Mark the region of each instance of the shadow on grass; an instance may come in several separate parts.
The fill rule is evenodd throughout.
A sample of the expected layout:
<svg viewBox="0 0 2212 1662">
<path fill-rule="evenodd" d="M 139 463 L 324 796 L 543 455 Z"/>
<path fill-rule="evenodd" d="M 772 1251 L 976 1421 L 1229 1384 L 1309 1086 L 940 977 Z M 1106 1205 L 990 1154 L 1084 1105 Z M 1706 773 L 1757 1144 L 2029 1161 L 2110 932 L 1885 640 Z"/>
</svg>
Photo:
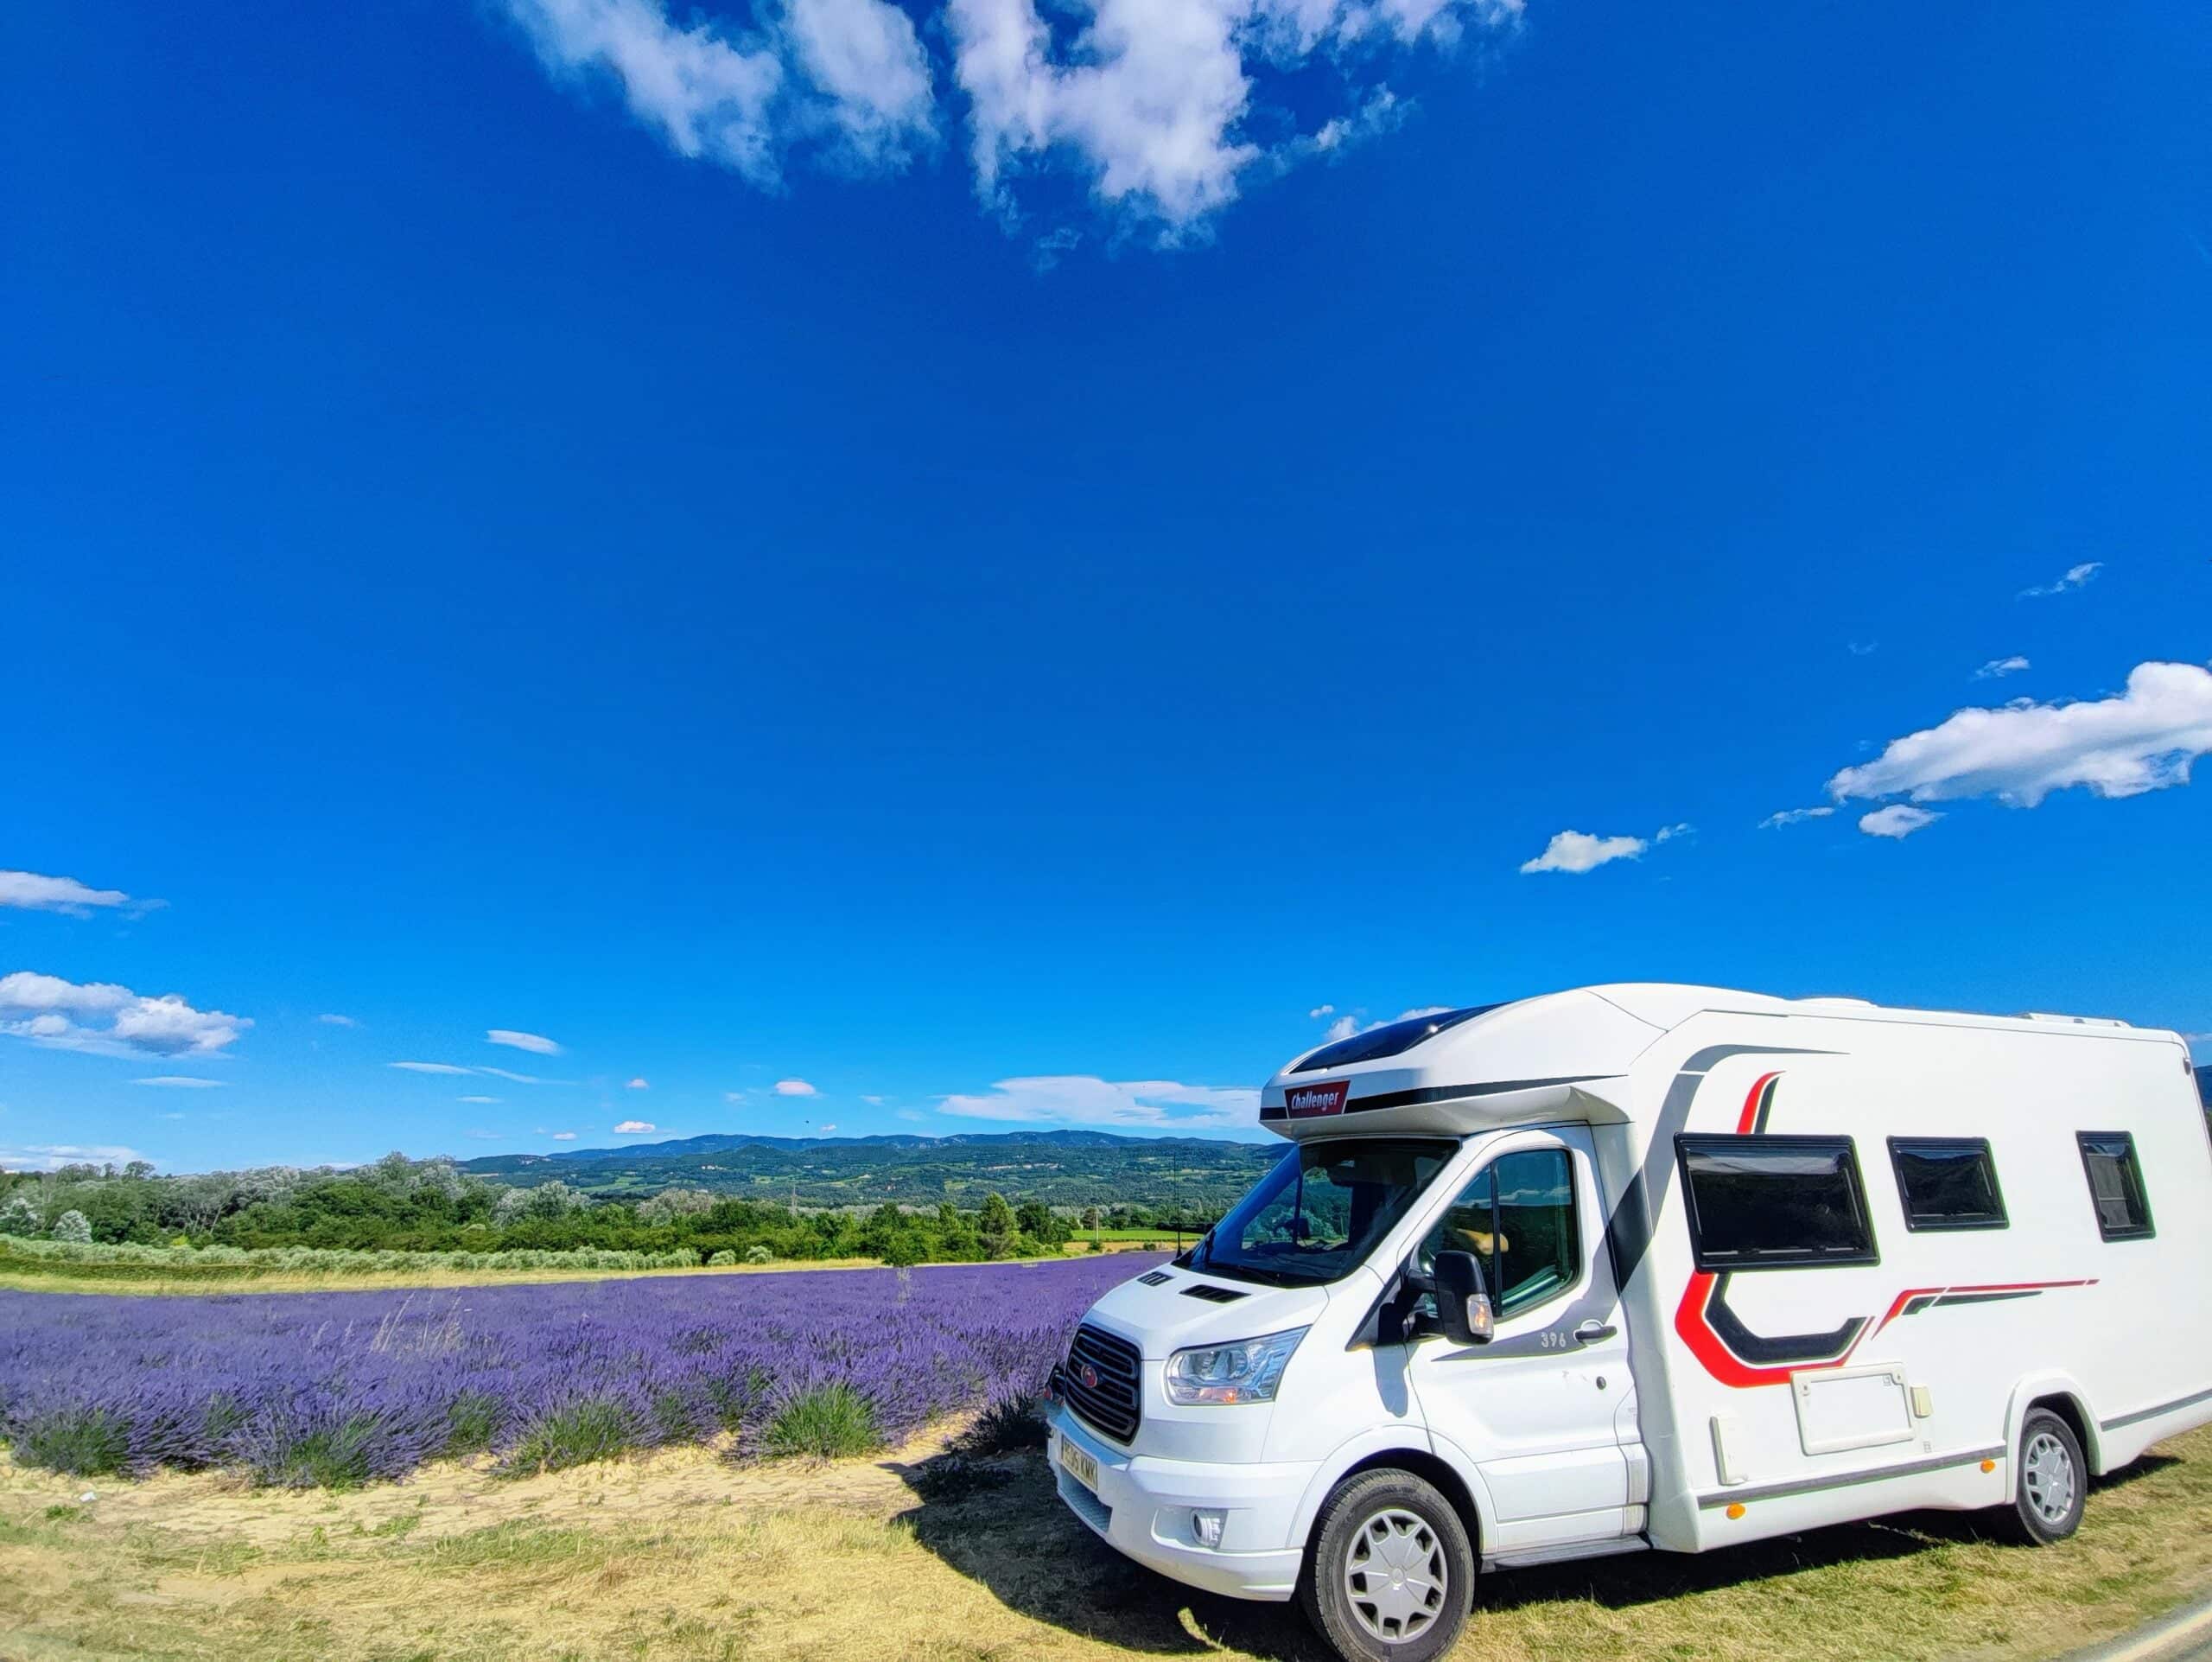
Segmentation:
<svg viewBox="0 0 2212 1662">
<path fill-rule="evenodd" d="M 957 1572 L 983 1585 L 1009 1609 L 1094 1640 L 1160 1656 L 1201 1655 L 1225 1647 L 1273 1662 L 1332 1662 L 1333 1653 L 1312 1633 L 1295 1605 L 1260 1604 L 1203 1594 L 1135 1564 L 1109 1548 L 1066 1511 L 1038 1454 L 977 1456 L 954 1452 L 909 1465 L 889 1466 L 915 1493 L 917 1504 L 899 1515 L 922 1545 Z M 1484 1612 L 1542 1614 L 1542 1607 L 1595 1604 L 1610 1611 L 1630 1611 L 1689 1595 L 1741 1587 L 1840 1564 L 1896 1562 L 1955 1544 L 2011 1544 L 1999 1512 L 1914 1512 L 1696 1555 L 1649 1552 L 1483 1576 L 1465 1650 L 1480 1650 Z M 2098 1491 L 2123 1487 L 2177 1462 L 2153 1455 L 2095 1483 Z"/>
</svg>

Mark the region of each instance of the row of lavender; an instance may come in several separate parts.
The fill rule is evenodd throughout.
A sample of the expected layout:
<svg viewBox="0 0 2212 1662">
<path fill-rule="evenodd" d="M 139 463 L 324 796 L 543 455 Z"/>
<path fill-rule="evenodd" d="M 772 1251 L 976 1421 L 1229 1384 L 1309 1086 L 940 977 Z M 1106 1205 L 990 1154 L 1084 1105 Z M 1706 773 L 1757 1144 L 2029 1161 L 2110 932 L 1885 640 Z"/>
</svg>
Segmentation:
<svg viewBox="0 0 2212 1662">
<path fill-rule="evenodd" d="M 863 1409 L 876 1436 L 894 1442 L 948 1411 L 1035 1392 L 1084 1309 L 1106 1289 L 1155 1261 L 1118 1256 L 1052 1264 L 622 1280 L 407 1291 L 139 1298 L 0 1292 L 0 1430 L 19 1461 L 79 1472 L 236 1467 L 268 1483 L 336 1483 L 401 1475 L 429 1459 L 484 1450 L 536 1465 L 734 1432 L 741 1449 L 752 1448 L 792 1404 L 830 1397 Z"/>
</svg>

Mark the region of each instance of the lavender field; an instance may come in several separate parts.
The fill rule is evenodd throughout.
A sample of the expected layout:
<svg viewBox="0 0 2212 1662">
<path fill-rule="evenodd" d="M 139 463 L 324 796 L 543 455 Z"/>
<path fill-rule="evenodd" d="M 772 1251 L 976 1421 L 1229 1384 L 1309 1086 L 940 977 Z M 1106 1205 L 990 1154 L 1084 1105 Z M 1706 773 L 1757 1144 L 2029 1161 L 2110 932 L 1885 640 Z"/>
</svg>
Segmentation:
<svg viewBox="0 0 2212 1662">
<path fill-rule="evenodd" d="M 442 1456 L 488 1453 L 512 1469 L 541 1469 L 641 1448 L 731 1436 L 740 1454 L 898 1441 L 945 1412 L 1021 1398 L 1037 1391 L 1084 1309 L 1104 1290 L 1158 1261 L 1120 1254 L 1052 1264 L 690 1277 L 423 1290 L 164 1297 L 0 1292 L 0 1432 L 21 1462 L 88 1474 L 225 1467 L 268 1483 L 340 1485 L 397 1476 Z"/>
</svg>

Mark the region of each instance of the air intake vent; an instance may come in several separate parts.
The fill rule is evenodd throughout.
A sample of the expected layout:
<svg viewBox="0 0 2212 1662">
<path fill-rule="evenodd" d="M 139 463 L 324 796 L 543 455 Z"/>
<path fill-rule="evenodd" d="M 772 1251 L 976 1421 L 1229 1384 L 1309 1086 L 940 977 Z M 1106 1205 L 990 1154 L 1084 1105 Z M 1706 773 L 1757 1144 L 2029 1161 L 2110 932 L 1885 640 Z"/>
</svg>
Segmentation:
<svg viewBox="0 0 2212 1662">
<path fill-rule="evenodd" d="M 1109 1438 L 1125 1444 L 1133 1440 L 1140 1422 L 1139 1352 L 1126 1340 L 1087 1323 L 1078 1328 L 1063 1369 L 1061 1385 L 1071 1409 L 1079 1417 Z"/>
<path fill-rule="evenodd" d="M 1209 1302 L 1223 1304 L 1237 1301 L 1248 1296 L 1244 1291 L 1205 1283 L 1194 1283 L 1182 1289 L 1183 1295 Z"/>
<path fill-rule="evenodd" d="M 1173 1278 L 1165 1270 L 1155 1270 L 1137 1278 L 1137 1283 L 1148 1286 L 1159 1286 L 1167 1283 Z"/>
</svg>

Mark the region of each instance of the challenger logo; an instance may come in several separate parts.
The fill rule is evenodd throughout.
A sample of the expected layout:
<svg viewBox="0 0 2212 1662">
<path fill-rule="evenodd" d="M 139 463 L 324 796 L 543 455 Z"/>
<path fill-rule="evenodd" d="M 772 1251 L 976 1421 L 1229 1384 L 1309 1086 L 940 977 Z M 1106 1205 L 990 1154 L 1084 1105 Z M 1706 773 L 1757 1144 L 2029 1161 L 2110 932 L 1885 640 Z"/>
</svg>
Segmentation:
<svg viewBox="0 0 2212 1662">
<path fill-rule="evenodd" d="M 1086 1363 L 1080 1366 L 1077 1376 L 1081 1383 L 1086 1389 L 1096 1391 L 1099 1384 L 1099 1377 L 1093 1365 Z"/>
<path fill-rule="evenodd" d="M 1285 1105 L 1288 1118 L 1298 1118 L 1333 1115 L 1343 1112 L 1349 1091 L 1349 1079 L 1342 1079 L 1329 1083 L 1286 1087 Z"/>
</svg>

